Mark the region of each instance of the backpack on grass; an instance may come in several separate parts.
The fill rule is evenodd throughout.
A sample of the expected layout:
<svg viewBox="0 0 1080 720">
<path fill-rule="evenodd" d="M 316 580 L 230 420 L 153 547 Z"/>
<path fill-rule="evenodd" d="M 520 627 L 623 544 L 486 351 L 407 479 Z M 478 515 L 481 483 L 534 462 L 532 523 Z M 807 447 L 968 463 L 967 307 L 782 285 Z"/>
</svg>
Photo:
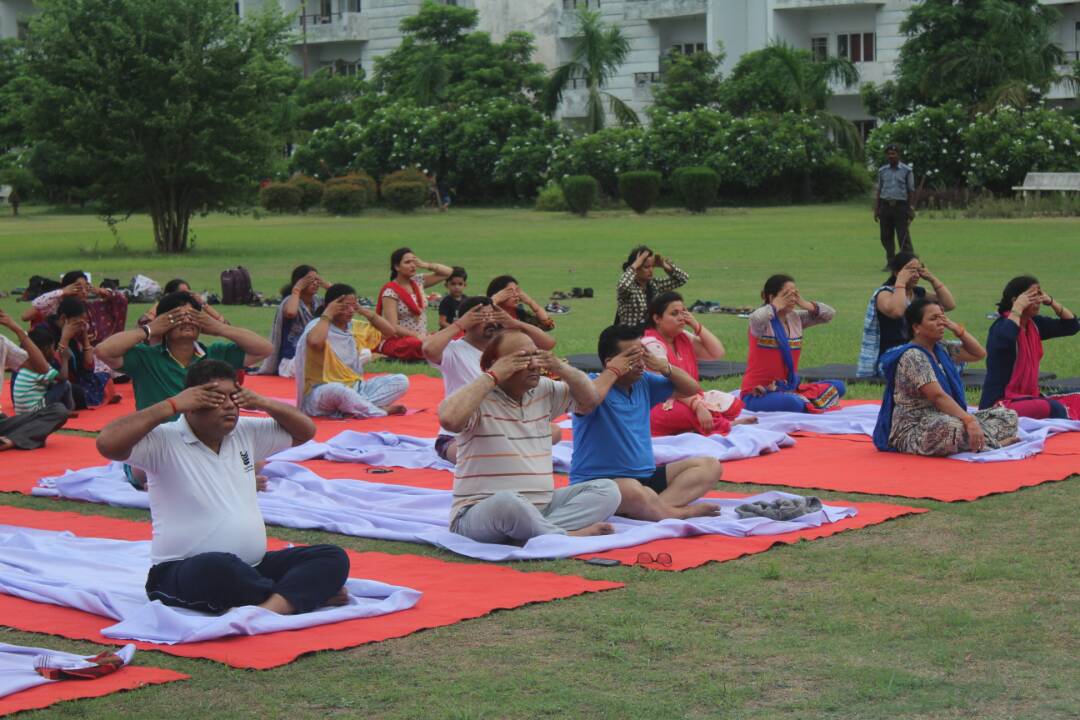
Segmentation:
<svg viewBox="0 0 1080 720">
<path fill-rule="evenodd" d="M 254 299 L 250 272 L 246 268 L 239 266 L 235 268 L 226 270 L 221 272 L 222 301 L 223 305 L 243 305 L 252 303 Z"/>
</svg>

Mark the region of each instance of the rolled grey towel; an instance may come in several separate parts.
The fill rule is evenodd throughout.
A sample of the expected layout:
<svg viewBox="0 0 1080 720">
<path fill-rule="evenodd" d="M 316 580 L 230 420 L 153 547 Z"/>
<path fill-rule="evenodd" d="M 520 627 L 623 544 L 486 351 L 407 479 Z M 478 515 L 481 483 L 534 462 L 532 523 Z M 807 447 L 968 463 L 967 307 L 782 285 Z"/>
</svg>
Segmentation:
<svg viewBox="0 0 1080 720">
<path fill-rule="evenodd" d="M 760 501 L 741 505 L 736 508 L 736 512 L 739 518 L 762 517 L 780 521 L 787 521 L 822 509 L 822 502 L 815 496 L 800 497 L 796 498 L 784 498 L 769 502 Z"/>
</svg>

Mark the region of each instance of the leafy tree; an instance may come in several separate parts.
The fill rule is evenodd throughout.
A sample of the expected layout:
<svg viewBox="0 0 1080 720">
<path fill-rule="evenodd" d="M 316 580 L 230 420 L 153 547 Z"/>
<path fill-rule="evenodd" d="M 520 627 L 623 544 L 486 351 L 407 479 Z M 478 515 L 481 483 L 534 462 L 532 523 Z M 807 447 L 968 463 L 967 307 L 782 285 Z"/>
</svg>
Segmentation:
<svg viewBox="0 0 1080 720">
<path fill-rule="evenodd" d="M 506 98 L 523 101 L 535 95 L 543 85 L 543 66 L 531 61 L 534 48 L 531 34 L 521 32 L 510 33 L 502 43 L 494 43 L 486 32 L 473 32 L 478 20 L 478 11 L 425 0 L 418 13 L 402 20 L 400 28 L 405 37 L 397 49 L 377 59 L 374 80 L 377 89 L 397 101 L 409 100 L 420 106 L 442 105 L 448 103 L 479 103 L 489 99 Z"/>
<path fill-rule="evenodd" d="M 1057 78 L 1056 67 L 1064 62 L 1063 51 L 1050 39 L 1060 15 L 1058 11 L 1035 0 L 925 0 L 912 5 L 900 29 L 908 38 L 902 47 L 897 67 L 896 108 L 909 108 L 919 104 L 938 105 L 954 100 L 971 109 L 985 109 L 1003 102 L 1021 106 L 1029 101 L 1031 87 L 1044 94 Z"/>
<path fill-rule="evenodd" d="M 327 69 L 323 69 L 298 83 L 289 100 L 290 108 L 291 127 L 299 131 L 310 132 L 343 121 L 369 116 L 379 101 L 372 84 L 366 81 L 362 72 L 354 76 L 333 74 Z"/>
<path fill-rule="evenodd" d="M 753 112 L 792 112 L 810 116 L 822 131 L 853 159 L 861 156 L 861 138 L 857 130 L 849 120 L 827 109 L 827 101 L 833 95 L 829 85 L 834 81 L 853 86 L 858 80 L 860 74 L 847 58 L 832 57 L 816 61 L 808 51 L 795 49 L 783 43 L 774 43 L 762 49 L 743 56 L 724 85 L 722 94 L 725 107 L 740 116 Z"/>
<path fill-rule="evenodd" d="M 544 88 L 542 102 L 544 111 L 551 115 L 558 109 L 567 88 L 574 79 L 584 79 L 587 93 L 586 132 L 593 133 L 603 129 L 606 123 L 605 102 L 616 121 L 623 125 L 639 125 L 638 116 L 625 102 L 603 89 L 624 63 L 629 53 L 630 43 L 618 27 L 604 24 L 598 12 L 583 9 L 578 12 L 578 36 L 571 60 L 557 68 L 552 74 Z"/>
<path fill-rule="evenodd" d="M 653 104 L 650 109 L 651 113 L 662 112 L 675 113 L 689 111 L 702 106 L 714 106 L 719 103 L 722 84 L 722 75 L 720 69 L 726 55 L 721 48 L 718 53 L 698 52 L 687 54 L 674 54 L 669 57 L 660 83 L 653 87 Z"/>
<path fill-rule="evenodd" d="M 296 75 L 284 58 L 291 23 L 279 13 L 268 12 L 241 20 L 228 0 L 188 0 L 163 3 L 158 0 L 41 0 L 41 12 L 31 20 L 27 51 L 27 75 L 33 90 L 26 117 L 28 132 L 63 156 L 84 158 L 89 177 L 88 193 L 109 214 L 148 211 L 152 217 L 156 247 L 163 252 L 182 252 L 188 248 L 190 218 L 195 212 L 229 208 L 253 198 L 253 180 L 267 173 L 275 148 L 276 111 L 283 103 Z"/>
<path fill-rule="evenodd" d="M 13 39 L 0 39 L 0 151 L 23 145 L 25 141 L 25 135 L 20 116 L 20 109 L 25 101 L 20 94 L 20 79 L 22 68 L 22 57 L 21 44 Z"/>
</svg>

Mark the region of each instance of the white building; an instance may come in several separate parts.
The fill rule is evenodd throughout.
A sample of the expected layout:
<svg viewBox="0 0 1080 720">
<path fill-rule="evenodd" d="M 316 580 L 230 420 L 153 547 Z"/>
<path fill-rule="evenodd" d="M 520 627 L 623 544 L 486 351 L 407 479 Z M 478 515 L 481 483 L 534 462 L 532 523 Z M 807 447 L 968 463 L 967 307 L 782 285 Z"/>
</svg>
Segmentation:
<svg viewBox="0 0 1080 720">
<path fill-rule="evenodd" d="M 727 55 L 724 70 L 728 73 L 743 54 L 765 47 L 773 39 L 822 55 L 843 55 L 854 61 L 863 82 L 881 82 L 893 76 L 894 66 L 904 38 L 898 31 L 908 9 L 919 0 L 440 0 L 445 3 L 478 9 L 481 28 L 499 40 L 516 29 L 533 33 L 537 49 L 535 60 L 553 68 L 571 56 L 575 41 L 577 8 L 599 10 L 606 22 L 620 26 L 632 46 L 629 58 L 607 89 L 640 112 L 651 103 L 652 85 L 659 80 L 665 55 L 715 49 L 722 43 Z M 418 11 L 422 0 L 238 0 L 235 7 L 240 15 L 256 11 L 266 3 L 274 3 L 296 17 L 296 41 L 291 48 L 292 62 L 312 72 L 324 68 L 351 74 L 361 67 L 370 75 L 377 57 L 395 48 L 401 42 L 400 20 Z M 1076 60 L 1080 51 L 1080 0 L 1041 0 L 1062 12 L 1055 39 L 1071 60 Z M 0 37 L 17 36 L 26 15 L 34 10 L 32 0 L 0 0 Z M 872 123 L 861 104 L 857 85 L 833 87 L 832 109 L 857 122 Z M 566 94 L 560 115 L 569 120 L 584 117 L 584 91 L 572 87 Z M 1054 87 L 1049 96 L 1057 100 L 1076 97 L 1072 89 L 1063 85 Z"/>
</svg>

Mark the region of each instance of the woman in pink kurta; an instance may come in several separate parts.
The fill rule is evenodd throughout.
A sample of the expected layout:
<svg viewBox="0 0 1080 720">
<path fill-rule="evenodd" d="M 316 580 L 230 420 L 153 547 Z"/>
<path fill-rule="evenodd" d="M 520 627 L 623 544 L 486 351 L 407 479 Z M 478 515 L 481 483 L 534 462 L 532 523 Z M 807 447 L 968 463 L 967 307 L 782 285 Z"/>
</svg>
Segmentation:
<svg viewBox="0 0 1080 720">
<path fill-rule="evenodd" d="M 658 294 L 649 305 L 643 342 L 646 350 L 667 360 L 699 381 L 698 360 L 718 360 L 725 355 L 723 344 L 687 311 L 681 295 L 671 291 Z M 687 397 L 675 397 L 652 408 L 651 415 L 651 431 L 653 436 L 665 436 L 688 432 L 696 432 L 703 435 L 728 433 L 743 407 L 743 402 L 733 395 L 714 390 Z"/>
</svg>

